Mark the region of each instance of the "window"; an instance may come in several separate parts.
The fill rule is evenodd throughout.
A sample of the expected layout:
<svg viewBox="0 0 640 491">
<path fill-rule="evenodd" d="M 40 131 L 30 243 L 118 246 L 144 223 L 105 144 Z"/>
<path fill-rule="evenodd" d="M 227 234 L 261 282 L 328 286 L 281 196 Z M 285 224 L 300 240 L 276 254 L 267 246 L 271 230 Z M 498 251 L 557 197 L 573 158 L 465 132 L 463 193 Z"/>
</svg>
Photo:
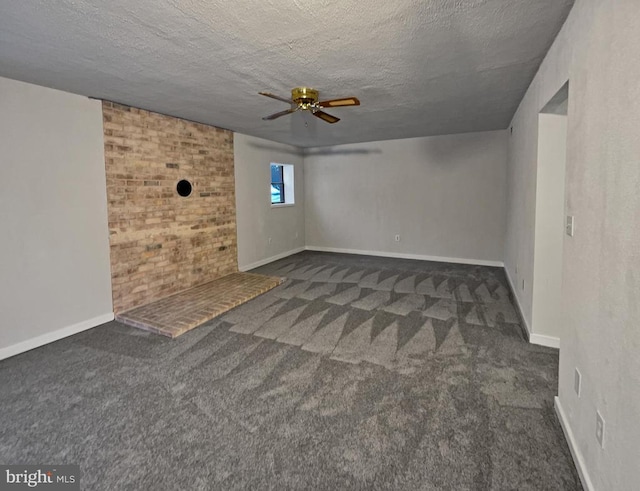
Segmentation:
<svg viewBox="0 0 640 491">
<path fill-rule="evenodd" d="M 271 203 L 272 207 L 285 206 L 294 204 L 294 166 L 289 164 L 270 163 L 270 181 Z"/>
<path fill-rule="evenodd" d="M 283 166 L 276 164 L 271 164 L 271 204 L 280 204 L 285 203 L 285 190 L 283 172 Z"/>
</svg>

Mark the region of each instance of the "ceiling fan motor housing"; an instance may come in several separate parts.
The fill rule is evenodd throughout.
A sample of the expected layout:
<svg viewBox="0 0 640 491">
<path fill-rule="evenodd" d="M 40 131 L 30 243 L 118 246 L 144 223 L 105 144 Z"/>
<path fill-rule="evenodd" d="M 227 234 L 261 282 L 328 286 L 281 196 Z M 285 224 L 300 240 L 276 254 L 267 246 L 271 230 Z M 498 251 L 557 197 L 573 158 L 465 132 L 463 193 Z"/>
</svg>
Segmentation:
<svg viewBox="0 0 640 491">
<path fill-rule="evenodd" d="M 305 87 L 297 87 L 291 90 L 292 100 L 305 108 L 312 105 L 316 104 L 318 102 L 319 94 L 317 90 L 311 88 Z"/>
</svg>

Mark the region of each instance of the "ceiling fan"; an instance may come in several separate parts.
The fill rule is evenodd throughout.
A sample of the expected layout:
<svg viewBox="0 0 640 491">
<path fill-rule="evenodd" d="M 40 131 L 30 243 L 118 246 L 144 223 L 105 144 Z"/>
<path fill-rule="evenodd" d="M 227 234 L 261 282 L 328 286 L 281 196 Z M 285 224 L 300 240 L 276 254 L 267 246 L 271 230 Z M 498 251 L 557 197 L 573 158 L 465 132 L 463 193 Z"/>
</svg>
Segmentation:
<svg viewBox="0 0 640 491">
<path fill-rule="evenodd" d="M 259 94 L 265 96 L 290 104 L 292 108 L 261 118 L 264 120 L 273 120 L 282 116 L 293 113 L 299 110 L 308 110 L 315 116 L 329 123 L 337 123 L 340 119 L 325 112 L 321 109 L 333 107 L 354 106 L 360 105 L 359 100 L 355 97 L 348 97 L 323 101 L 319 101 L 319 92 L 313 88 L 305 87 L 297 87 L 291 90 L 291 99 L 287 99 L 267 92 L 259 92 Z"/>
</svg>

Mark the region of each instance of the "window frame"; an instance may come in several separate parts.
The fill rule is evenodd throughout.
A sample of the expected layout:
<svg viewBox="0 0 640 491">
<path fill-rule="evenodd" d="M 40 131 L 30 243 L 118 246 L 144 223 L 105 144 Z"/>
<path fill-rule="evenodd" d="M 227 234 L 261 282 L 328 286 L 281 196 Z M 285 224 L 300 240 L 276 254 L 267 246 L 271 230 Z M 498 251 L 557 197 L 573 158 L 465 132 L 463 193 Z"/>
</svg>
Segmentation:
<svg viewBox="0 0 640 491">
<path fill-rule="evenodd" d="M 284 167 L 282 164 L 272 163 L 270 165 L 270 184 L 272 188 L 277 188 L 280 192 L 280 201 L 273 201 L 273 193 L 271 193 L 271 205 L 281 205 L 286 204 L 285 186 L 284 171 Z M 278 167 L 279 173 L 280 181 L 274 181 L 273 178 L 274 167 Z"/>
<path fill-rule="evenodd" d="M 271 161 L 269 170 L 270 174 L 270 192 L 273 187 L 277 187 L 282 190 L 280 195 L 282 201 L 276 202 L 271 201 L 272 197 L 270 198 L 271 208 L 290 207 L 295 205 L 295 195 L 294 170 L 295 168 L 293 164 L 280 163 Z M 271 166 L 278 166 L 280 170 L 280 174 L 282 177 L 282 187 L 280 188 L 280 183 L 272 181 L 273 175 L 271 172 Z"/>
</svg>

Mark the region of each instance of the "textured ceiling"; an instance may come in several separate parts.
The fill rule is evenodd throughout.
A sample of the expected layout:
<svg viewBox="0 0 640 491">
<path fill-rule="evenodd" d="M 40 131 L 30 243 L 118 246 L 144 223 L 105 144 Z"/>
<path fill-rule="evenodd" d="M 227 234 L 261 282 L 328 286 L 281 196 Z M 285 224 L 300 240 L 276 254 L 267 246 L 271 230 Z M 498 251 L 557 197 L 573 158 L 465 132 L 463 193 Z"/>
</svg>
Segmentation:
<svg viewBox="0 0 640 491">
<path fill-rule="evenodd" d="M 26 0 L 6 1 L 0 7 L 0 75 L 98 98 L 111 100 L 302 147 L 506 128 L 541 61 L 572 6 L 574 0 L 358 0 L 135 0 Z M 262 121 L 260 117 L 288 108 L 285 104 L 256 94 L 263 89 L 285 96 L 296 85 L 308 85 L 320 90 L 321 99 L 357 95 L 363 105 L 329 111 L 343 120 L 332 126 L 302 112 L 273 121 Z"/>
</svg>

